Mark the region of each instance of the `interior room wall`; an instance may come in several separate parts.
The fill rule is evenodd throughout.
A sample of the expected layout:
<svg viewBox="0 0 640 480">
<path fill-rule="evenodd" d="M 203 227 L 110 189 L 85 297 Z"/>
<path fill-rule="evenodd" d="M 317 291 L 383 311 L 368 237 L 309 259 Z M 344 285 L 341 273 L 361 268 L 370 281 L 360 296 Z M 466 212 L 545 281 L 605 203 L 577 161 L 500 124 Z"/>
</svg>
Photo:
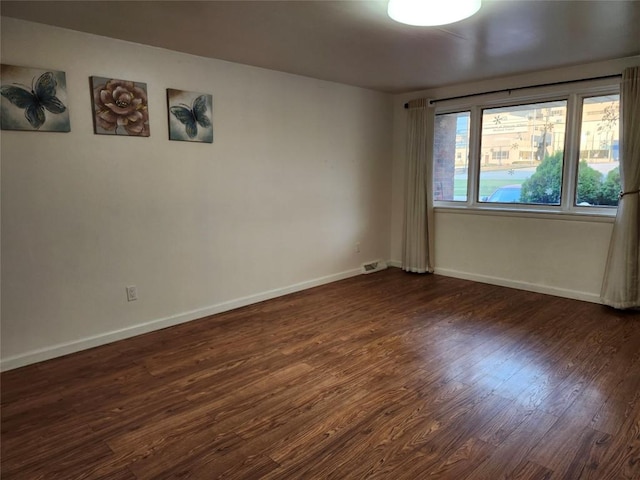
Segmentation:
<svg viewBox="0 0 640 480">
<path fill-rule="evenodd" d="M 391 95 L 233 63 L 209 59 L 8 18 L 2 18 L 2 63 L 66 71 L 71 133 L 2 131 L 1 154 L 2 219 L 2 369 L 8 369 L 356 274 L 364 261 L 388 258 L 390 247 L 391 168 L 393 111 Z M 95 135 L 93 130 L 89 79 L 91 75 L 147 82 L 151 137 L 147 138 Z M 214 144 L 168 141 L 166 88 L 213 94 Z M 139 300 L 128 303 L 124 289 L 136 284 Z"/>
<path fill-rule="evenodd" d="M 575 216 L 505 214 L 435 208 L 435 273 L 595 302 L 599 302 L 599 296 L 614 218 L 591 219 Z M 404 166 L 407 116 L 403 104 L 411 99 L 420 98 L 434 99 L 563 81 L 577 80 L 621 73 L 625 67 L 640 64 L 640 56 L 632 57 L 527 74 L 398 95 L 394 99 L 394 152 L 392 186 L 391 263 L 399 266 L 401 261 L 404 205 Z"/>
</svg>

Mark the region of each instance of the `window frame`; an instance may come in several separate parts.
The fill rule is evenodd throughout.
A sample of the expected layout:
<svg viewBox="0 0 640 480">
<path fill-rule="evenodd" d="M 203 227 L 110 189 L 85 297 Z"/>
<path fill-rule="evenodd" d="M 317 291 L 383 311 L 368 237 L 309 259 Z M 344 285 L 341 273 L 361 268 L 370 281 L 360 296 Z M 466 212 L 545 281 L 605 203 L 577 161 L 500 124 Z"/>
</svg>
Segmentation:
<svg viewBox="0 0 640 480">
<path fill-rule="evenodd" d="M 570 84 L 542 87 L 533 87 L 517 93 L 507 92 L 496 94 L 480 94 L 470 98 L 453 99 L 436 103 L 434 115 L 469 112 L 469 133 L 467 197 L 467 201 L 443 200 L 433 200 L 433 204 L 436 209 L 450 209 L 472 213 L 478 212 L 539 217 L 544 214 L 551 217 L 564 216 L 576 216 L 582 220 L 590 217 L 602 221 L 613 221 L 617 212 L 617 206 L 584 206 L 576 205 L 576 199 L 580 150 L 580 140 L 582 120 L 583 100 L 589 97 L 620 94 L 620 81 L 608 79 L 604 80 L 577 82 Z M 560 205 L 489 203 L 479 201 L 480 159 L 482 127 L 482 114 L 484 109 L 524 105 L 554 101 L 567 101 L 567 109 Z M 621 130 L 622 116 L 617 127 Z"/>
</svg>

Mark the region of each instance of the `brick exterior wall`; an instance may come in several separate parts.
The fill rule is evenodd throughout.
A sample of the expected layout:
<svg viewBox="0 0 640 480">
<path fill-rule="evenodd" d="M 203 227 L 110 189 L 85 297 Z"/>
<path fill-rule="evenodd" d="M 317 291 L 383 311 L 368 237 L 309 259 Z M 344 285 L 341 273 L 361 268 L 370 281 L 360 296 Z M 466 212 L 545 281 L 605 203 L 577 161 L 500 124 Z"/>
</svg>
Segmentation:
<svg viewBox="0 0 640 480">
<path fill-rule="evenodd" d="M 453 200 L 454 192 L 454 188 L 456 133 L 457 115 L 438 115 L 435 120 L 434 147 L 434 200 Z"/>
</svg>

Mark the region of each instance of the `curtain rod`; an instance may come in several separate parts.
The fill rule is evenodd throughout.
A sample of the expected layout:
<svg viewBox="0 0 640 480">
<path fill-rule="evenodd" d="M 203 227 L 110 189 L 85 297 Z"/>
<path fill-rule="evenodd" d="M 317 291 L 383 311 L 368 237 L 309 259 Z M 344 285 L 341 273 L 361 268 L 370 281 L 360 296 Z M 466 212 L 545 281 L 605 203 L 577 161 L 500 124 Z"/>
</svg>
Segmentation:
<svg viewBox="0 0 640 480">
<path fill-rule="evenodd" d="M 473 97 L 477 96 L 508 92 L 509 93 L 516 91 L 525 89 L 545 87 L 589 81 L 622 77 L 619 73 L 614 75 L 609 75 L 576 80 L 562 81 L 542 84 L 519 87 L 504 89 L 490 91 L 443 98 L 431 100 L 429 104 L 446 101 Z M 403 105 L 405 109 L 409 109 L 409 104 L 408 102 Z"/>
</svg>

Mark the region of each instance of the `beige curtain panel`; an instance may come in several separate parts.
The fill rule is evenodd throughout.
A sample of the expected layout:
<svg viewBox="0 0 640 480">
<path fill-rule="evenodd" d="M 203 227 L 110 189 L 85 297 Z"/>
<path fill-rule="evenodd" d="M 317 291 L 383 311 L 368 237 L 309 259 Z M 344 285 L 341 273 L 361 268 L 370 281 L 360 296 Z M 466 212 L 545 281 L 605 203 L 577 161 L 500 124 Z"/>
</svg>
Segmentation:
<svg viewBox="0 0 640 480">
<path fill-rule="evenodd" d="M 623 73 L 621 88 L 621 103 L 622 131 L 620 159 L 620 173 L 622 190 L 611 240 L 601 294 L 601 299 L 604 304 L 620 309 L 640 308 L 640 282 L 639 278 L 640 268 L 640 67 L 627 68 Z"/>
<path fill-rule="evenodd" d="M 405 214 L 402 259 L 402 269 L 409 272 L 422 273 L 433 272 L 433 204 L 432 191 L 433 151 L 434 109 L 430 107 L 428 99 L 420 99 L 409 102 L 408 119 L 407 154 L 405 172 Z"/>
</svg>

